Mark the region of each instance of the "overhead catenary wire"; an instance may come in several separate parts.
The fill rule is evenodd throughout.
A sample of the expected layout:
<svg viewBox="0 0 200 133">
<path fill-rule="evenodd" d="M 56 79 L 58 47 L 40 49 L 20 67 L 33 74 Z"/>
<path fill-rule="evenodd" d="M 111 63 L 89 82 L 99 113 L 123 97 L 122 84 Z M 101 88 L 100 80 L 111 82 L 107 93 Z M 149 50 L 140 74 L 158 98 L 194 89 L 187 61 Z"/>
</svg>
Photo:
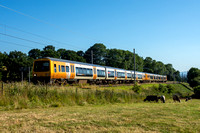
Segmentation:
<svg viewBox="0 0 200 133">
<path fill-rule="evenodd" d="M 56 25 L 43 20 L 37 18 L 30 15 L 24 13 L 16 10 L 8 7 L 0 4 L 0 7 L 4 8 L 19 14 L 27 17 L 40 22 L 48 25 L 58 29 L 61 30 L 67 31 L 65 30 L 63 30 L 67 28 L 63 27 L 65 28 L 62 27 L 61 29 L 61 27 Z M 95 39 L 80 33 L 71 31 L 72 30 L 67 30 L 68 32 L 72 32 L 71 33 L 79 35 L 87 39 L 89 38 L 93 40 L 97 40 Z"/>
<path fill-rule="evenodd" d="M 0 42 L 13 45 L 22 46 L 22 47 L 35 48 L 33 47 L 20 44 L 7 41 L 4 41 L 0 40 Z"/>
<path fill-rule="evenodd" d="M 82 49 L 84 48 L 77 47 L 71 44 L 67 43 L 66 43 L 52 39 L 49 38 L 44 36 L 29 32 L 25 31 L 26 30 L 21 30 L 21 29 L 10 26 L 3 24 L 0 23 L 0 26 L 3 26 L 1 27 L 5 26 L 10 29 L 11 29 L 22 32 L 27 34 L 31 34 L 30 35 L 38 37 L 44 39 L 55 42 L 58 44 L 62 44 L 67 45 L 73 47 L 77 49 Z"/>
</svg>

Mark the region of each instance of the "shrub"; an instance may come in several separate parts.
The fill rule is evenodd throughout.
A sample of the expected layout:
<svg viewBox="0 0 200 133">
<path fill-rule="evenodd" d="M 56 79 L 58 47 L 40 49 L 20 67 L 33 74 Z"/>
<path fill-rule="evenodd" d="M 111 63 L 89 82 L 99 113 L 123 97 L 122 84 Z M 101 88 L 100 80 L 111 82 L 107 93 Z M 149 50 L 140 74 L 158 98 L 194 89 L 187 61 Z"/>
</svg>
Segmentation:
<svg viewBox="0 0 200 133">
<path fill-rule="evenodd" d="M 139 94 L 141 93 L 142 89 L 140 85 L 136 84 L 135 84 L 132 89 L 133 91 Z"/>
<path fill-rule="evenodd" d="M 168 94 L 170 94 L 174 92 L 175 90 L 175 89 L 172 85 L 168 84 L 167 87 L 168 90 L 167 91 Z"/>
</svg>

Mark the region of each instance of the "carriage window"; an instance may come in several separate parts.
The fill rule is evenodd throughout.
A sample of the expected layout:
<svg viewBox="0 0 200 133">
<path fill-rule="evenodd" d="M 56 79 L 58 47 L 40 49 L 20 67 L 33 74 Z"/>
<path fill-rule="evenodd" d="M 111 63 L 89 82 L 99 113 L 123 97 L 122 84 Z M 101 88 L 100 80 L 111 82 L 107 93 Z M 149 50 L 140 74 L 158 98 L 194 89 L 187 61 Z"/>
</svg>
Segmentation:
<svg viewBox="0 0 200 133">
<path fill-rule="evenodd" d="M 59 64 L 59 71 L 60 73 L 60 69 L 61 69 Z"/>
<path fill-rule="evenodd" d="M 92 69 L 84 68 L 76 67 L 76 75 L 79 76 L 93 76 Z"/>
<path fill-rule="evenodd" d="M 108 71 L 108 77 L 114 77 L 114 71 Z"/>
<path fill-rule="evenodd" d="M 142 79 L 142 75 L 140 74 L 136 75 L 138 76 L 138 79 Z"/>
<path fill-rule="evenodd" d="M 66 66 L 66 72 L 69 72 L 69 66 Z"/>
<path fill-rule="evenodd" d="M 132 74 L 131 73 L 127 73 L 127 78 L 131 78 L 132 76 Z"/>
<path fill-rule="evenodd" d="M 61 68 L 62 72 L 65 72 L 65 68 L 62 64 Z"/>
<path fill-rule="evenodd" d="M 100 77 L 105 77 L 105 71 L 103 70 L 98 70 L 97 68 L 97 76 Z"/>
<path fill-rule="evenodd" d="M 117 77 L 120 78 L 125 78 L 125 73 L 123 72 L 117 72 Z"/>
<path fill-rule="evenodd" d="M 56 64 L 54 64 L 54 72 L 57 72 L 56 68 Z"/>
</svg>

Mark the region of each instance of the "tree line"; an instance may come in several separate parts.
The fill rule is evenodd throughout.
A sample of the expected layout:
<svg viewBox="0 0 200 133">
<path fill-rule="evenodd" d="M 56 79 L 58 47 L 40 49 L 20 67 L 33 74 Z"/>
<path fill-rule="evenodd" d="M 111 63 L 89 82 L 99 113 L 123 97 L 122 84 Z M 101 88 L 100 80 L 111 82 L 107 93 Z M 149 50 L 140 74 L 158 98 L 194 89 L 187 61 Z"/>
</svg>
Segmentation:
<svg viewBox="0 0 200 133">
<path fill-rule="evenodd" d="M 45 46 L 42 50 L 38 49 L 31 49 L 28 53 L 28 55 L 19 51 L 12 51 L 9 53 L 5 53 L 7 52 L 1 53 L 0 51 L 0 80 L 5 81 L 20 81 L 22 76 L 21 77 L 21 72 L 23 72 L 24 78 L 28 80 L 28 69 L 33 66 L 33 61 L 38 58 L 45 57 L 49 57 L 65 59 L 69 60 L 82 62 L 91 63 L 91 50 L 93 53 L 93 62 L 94 64 L 98 64 L 104 66 L 108 66 L 125 69 L 132 70 L 134 69 L 134 57 L 133 53 L 127 50 L 115 49 L 107 49 L 105 45 L 100 43 L 96 43 L 85 51 L 77 51 L 77 52 L 72 50 L 60 49 L 56 50 L 54 46 L 53 45 L 49 45 Z M 163 75 L 167 75 L 168 80 L 174 80 L 179 81 L 181 80 L 180 73 L 180 72 L 174 69 L 172 65 L 173 64 L 164 64 L 163 62 L 154 60 L 150 57 L 143 58 L 137 54 L 136 55 L 136 71 L 146 72 L 151 73 Z"/>
</svg>

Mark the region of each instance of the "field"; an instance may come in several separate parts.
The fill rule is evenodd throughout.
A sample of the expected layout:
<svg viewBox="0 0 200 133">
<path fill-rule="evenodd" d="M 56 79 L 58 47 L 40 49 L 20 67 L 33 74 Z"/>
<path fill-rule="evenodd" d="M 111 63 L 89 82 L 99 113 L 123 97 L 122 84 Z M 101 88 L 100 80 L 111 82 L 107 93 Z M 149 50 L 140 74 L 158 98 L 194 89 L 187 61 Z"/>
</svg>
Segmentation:
<svg viewBox="0 0 200 133">
<path fill-rule="evenodd" d="M 119 86 L 115 87 L 111 85 L 108 87 L 101 87 L 93 85 L 56 86 L 50 86 L 36 85 L 25 83 L 13 83 L 9 84 L 4 84 L 0 97 L 0 132 L 200 132 L 200 100 L 194 99 L 185 103 L 184 98 L 193 94 L 193 91 L 180 84 L 173 84 L 169 85 L 165 84 L 145 84 L 134 87 L 132 86 Z M 162 95 L 166 95 L 166 103 L 144 103 L 143 100 L 146 95 L 152 95 L 150 94 Z M 174 103 L 171 97 L 173 94 L 177 94 L 183 98 L 180 103 Z"/>
<path fill-rule="evenodd" d="M 187 102 L 178 103 L 174 103 L 169 99 L 166 104 L 160 103 L 143 103 L 121 104 L 92 105 L 80 106 L 71 106 L 67 107 L 34 109 L 28 109 L 9 111 L 0 111 L 0 132 L 187 132 L 200 132 L 200 100 L 194 100 Z"/>
</svg>

